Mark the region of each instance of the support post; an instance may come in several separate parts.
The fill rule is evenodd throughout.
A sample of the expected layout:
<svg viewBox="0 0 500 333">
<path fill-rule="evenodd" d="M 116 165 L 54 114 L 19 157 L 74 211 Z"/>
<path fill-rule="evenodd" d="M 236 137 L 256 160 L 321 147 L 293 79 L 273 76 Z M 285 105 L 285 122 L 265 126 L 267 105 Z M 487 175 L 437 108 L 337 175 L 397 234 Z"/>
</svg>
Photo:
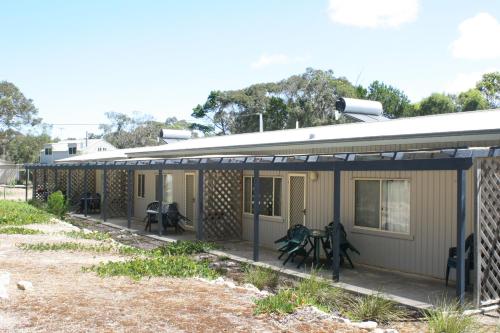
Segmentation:
<svg viewBox="0 0 500 333">
<path fill-rule="evenodd" d="M 43 171 L 43 184 L 44 194 L 46 191 L 48 195 L 47 180 L 47 168 L 44 168 Z"/>
<path fill-rule="evenodd" d="M 53 192 L 56 192 L 58 189 L 58 170 L 56 169 L 54 169 L 54 185 Z"/>
<path fill-rule="evenodd" d="M 103 176 L 102 203 L 101 213 L 102 219 L 105 223 L 107 219 L 107 194 L 108 190 L 107 177 L 107 169 L 103 169 Z"/>
<path fill-rule="evenodd" d="M 87 217 L 88 213 L 88 198 L 87 194 L 88 190 L 88 169 L 84 169 L 84 193 L 83 197 L 84 203 L 84 216 Z"/>
<path fill-rule="evenodd" d="M 37 190 L 37 183 L 38 179 L 37 174 L 38 176 L 38 171 L 37 169 L 33 169 L 32 182 L 32 198 L 33 200 L 37 200 L 36 192 Z"/>
<path fill-rule="evenodd" d="M 340 273 L 340 224 L 339 226 L 341 213 L 340 211 L 341 189 L 341 171 L 335 168 L 334 173 L 334 190 L 333 197 L 334 195 L 333 212 L 333 233 L 331 242 L 332 250 L 332 257 L 333 279 L 335 281 L 339 281 Z"/>
<path fill-rule="evenodd" d="M 461 305 L 464 304 L 465 294 L 465 273 L 465 244 L 466 222 L 466 216 L 465 212 L 466 206 L 466 170 L 457 170 L 457 256 L 456 279 L 456 295 Z"/>
<path fill-rule="evenodd" d="M 196 234 L 197 240 L 203 240 L 203 217 L 204 213 L 203 210 L 204 204 L 203 200 L 204 194 L 204 173 L 201 169 L 198 172 L 198 182 L 197 205 L 197 223 Z"/>
<path fill-rule="evenodd" d="M 133 184 L 132 180 L 133 176 L 133 172 L 130 168 L 127 173 L 127 228 L 131 229 L 132 204 Z"/>
<path fill-rule="evenodd" d="M 25 200 L 27 203 L 28 199 L 28 181 L 29 169 L 27 168 L 25 168 Z"/>
<path fill-rule="evenodd" d="M 71 207 L 72 202 L 71 201 L 71 196 L 72 186 L 71 182 L 72 174 L 72 169 L 68 169 L 67 176 L 67 187 L 66 196 L 66 200 L 69 204 Z"/>
<path fill-rule="evenodd" d="M 254 172 L 253 195 L 253 233 L 254 231 L 253 240 L 253 261 L 259 261 L 259 233 L 260 211 L 260 177 L 259 170 L 255 169 Z"/>
<path fill-rule="evenodd" d="M 157 215 L 159 230 L 159 235 L 162 235 L 163 227 L 162 219 L 163 205 L 163 170 L 159 168 L 158 175 L 158 198 L 159 204 L 158 217 Z"/>
</svg>

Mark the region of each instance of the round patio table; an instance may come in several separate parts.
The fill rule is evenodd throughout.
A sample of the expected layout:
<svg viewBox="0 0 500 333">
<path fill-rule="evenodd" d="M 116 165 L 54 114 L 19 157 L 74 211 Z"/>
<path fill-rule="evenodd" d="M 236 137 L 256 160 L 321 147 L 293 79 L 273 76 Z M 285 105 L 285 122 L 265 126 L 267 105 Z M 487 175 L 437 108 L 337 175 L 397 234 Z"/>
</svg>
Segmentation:
<svg viewBox="0 0 500 333">
<path fill-rule="evenodd" d="M 327 235 L 324 229 L 310 229 L 310 232 L 308 238 L 310 243 L 313 248 L 313 261 L 314 265 L 318 265 L 320 257 L 320 242 L 322 245 L 323 241 L 321 240 L 326 239 Z"/>
</svg>

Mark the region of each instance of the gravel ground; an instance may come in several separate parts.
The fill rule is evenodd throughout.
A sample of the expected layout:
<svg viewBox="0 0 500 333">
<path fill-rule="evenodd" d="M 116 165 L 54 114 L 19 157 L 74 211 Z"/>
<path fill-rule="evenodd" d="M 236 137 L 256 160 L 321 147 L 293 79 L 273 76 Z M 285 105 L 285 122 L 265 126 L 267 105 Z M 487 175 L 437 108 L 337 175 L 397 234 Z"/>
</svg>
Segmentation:
<svg viewBox="0 0 500 333">
<path fill-rule="evenodd" d="M 0 332 L 148 332 L 157 331 L 182 332 L 364 332 L 326 319 L 316 318 L 314 314 L 293 316 L 283 323 L 271 316 L 253 316 L 253 300 L 260 294 L 245 288 L 211 283 L 197 279 L 151 278 L 136 282 L 126 277 L 101 278 L 92 273 L 82 273 L 82 267 L 110 260 L 123 260 L 122 256 L 61 251 L 45 252 L 32 252 L 19 249 L 16 244 L 23 243 L 73 241 L 91 243 L 96 241 L 71 239 L 55 232 L 74 230 L 73 226 L 61 223 L 29 226 L 52 234 L 36 235 L 0 235 L 0 273 L 9 272 L 12 278 L 8 288 L 9 299 L 0 299 Z M 20 279 L 33 282 L 34 290 L 26 291 L 17 289 L 16 284 Z M 146 242 L 146 247 L 155 245 Z"/>
</svg>

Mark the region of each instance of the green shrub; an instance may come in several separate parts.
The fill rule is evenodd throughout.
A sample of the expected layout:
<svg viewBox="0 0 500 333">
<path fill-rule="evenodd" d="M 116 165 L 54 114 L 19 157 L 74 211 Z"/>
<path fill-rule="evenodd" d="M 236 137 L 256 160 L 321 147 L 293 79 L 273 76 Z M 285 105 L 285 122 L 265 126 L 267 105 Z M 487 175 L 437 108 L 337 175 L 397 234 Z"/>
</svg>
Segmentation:
<svg viewBox="0 0 500 333">
<path fill-rule="evenodd" d="M 24 202 L 18 202 L 12 201 L 0 200 L 0 225 L 22 225 L 36 223 L 49 223 L 52 216 L 48 213 L 42 210 L 28 204 Z"/>
<path fill-rule="evenodd" d="M 199 241 L 187 241 L 177 240 L 179 241 L 167 243 L 157 248 L 152 251 L 154 254 L 161 255 L 171 256 L 176 255 L 189 255 L 197 253 L 208 252 L 208 251 L 216 248 L 216 245 L 214 243 Z"/>
<path fill-rule="evenodd" d="M 263 289 L 266 287 L 273 289 L 278 285 L 279 279 L 279 274 L 275 271 L 269 268 L 258 267 L 252 266 L 248 266 L 244 271 L 244 282 L 252 284 L 259 289 Z"/>
<path fill-rule="evenodd" d="M 398 321 L 403 320 L 408 317 L 408 313 L 406 309 L 400 306 L 396 303 L 382 297 L 378 294 L 373 294 L 360 297 L 354 297 L 346 300 L 346 310 L 344 310 L 344 314 L 350 319 L 360 321 L 365 321 L 369 320 L 378 322 L 379 323 L 387 323 L 393 321 Z"/>
<path fill-rule="evenodd" d="M 20 227 L 12 226 L 8 227 L 6 227 L 0 228 L 0 234 L 20 234 L 27 235 L 42 234 L 42 232 L 37 230 Z"/>
<path fill-rule="evenodd" d="M 67 207 L 64 196 L 61 191 L 56 191 L 48 196 L 47 205 L 47 211 L 52 214 L 62 219 L 66 213 L 67 211 Z"/>
<path fill-rule="evenodd" d="M 475 317 L 469 316 L 463 314 L 463 308 L 457 303 L 450 304 L 443 302 L 434 309 L 428 310 L 423 314 L 428 325 L 429 331 L 435 333 L 465 333 L 478 331 L 479 325 L 477 320 Z"/>
<path fill-rule="evenodd" d="M 215 279 L 218 275 L 214 270 L 210 269 L 207 262 L 198 262 L 186 256 L 161 256 L 150 258 L 137 258 L 123 262 L 112 262 L 102 263 L 83 269 L 86 271 L 95 271 L 100 277 L 109 276 L 128 276 L 136 280 L 146 277 L 160 276 L 181 277 L 195 277 L 195 276 Z"/>
</svg>

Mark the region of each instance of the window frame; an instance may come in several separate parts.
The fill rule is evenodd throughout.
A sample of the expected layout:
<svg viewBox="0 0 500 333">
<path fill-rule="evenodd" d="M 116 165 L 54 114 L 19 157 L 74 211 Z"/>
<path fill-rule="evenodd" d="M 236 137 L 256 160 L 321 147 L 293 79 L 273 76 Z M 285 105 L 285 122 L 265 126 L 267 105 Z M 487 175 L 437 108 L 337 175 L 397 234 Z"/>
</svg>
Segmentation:
<svg viewBox="0 0 500 333">
<path fill-rule="evenodd" d="M 138 173 L 137 176 L 137 198 L 145 198 L 145 174 L 143 173 Z"/>
<path fill-rule="evenodd" d="M 414 240 L 413 225 L 411 215 L 411 193 L 412 183 L 410 178 L 391 178 L 375 177 L 365 178 L 361 177 L 357 177 L 352 179 L 354 182 L 353 187 L 354 191 L 353 202 L 353 210 L 354 214 L 353 223 L 353 227 L 352 232 L 357 233 L 361 233 L 371 235 L 380 235 L 393 238 L 397 238 L 409 240 Z M 385 181 L 407 181 L 409 185 L 409 202 L 410 206 L 409 211 L 409 224 L 407 233 L 403 232 L 399 232 L 381 229 L 382 223 L 382 183 Z M 374 181 L 374 180 L 379 182 L 379 227 L 377 228 L 356 225 L 356 195 L 355 191 L 356 185 L 355 181 Z"/>
<path fill-rule="evenodd" d="M 279 220 L 283 220 L 283 176 L 274 176 L 270 175 L 268 176 L 260 176 L 260 178 L 271 178 L 273 182 L 272 189 L 272 209 L 273 215 L 269 215 L 261 213 L 259 215 L 266 218 Z M 254 175 L 243 175 L 243 214 L 250 215 L 254 215 L 253 208 L 253 190 L 254 188 L 253 183 Z M 275 211 L 275 204 L 276 198 L 275 200 L 276 179 L 280 179 L 281 183 L 280 198 L 279 197 L 280 209 L 280 215 L 274 215 Z M 246 192 L 246 178 L 250 179 L 251 188 L 250 197 L 250 211 L 245 211 L 245 204 L 247 199 Z"/>
<path fill-rule="evenodd" d="M 76 155 L 77 148 L 75 147 L 69 147 L 68 149 L 69 155 Z"/>
<path fill-rule="evenodd" d="M 45 150 L 45 155 L 49 156 L 47 155 L 52 155 L 52 148 L 47 148 L 43 149 Z"/>
</svg>

